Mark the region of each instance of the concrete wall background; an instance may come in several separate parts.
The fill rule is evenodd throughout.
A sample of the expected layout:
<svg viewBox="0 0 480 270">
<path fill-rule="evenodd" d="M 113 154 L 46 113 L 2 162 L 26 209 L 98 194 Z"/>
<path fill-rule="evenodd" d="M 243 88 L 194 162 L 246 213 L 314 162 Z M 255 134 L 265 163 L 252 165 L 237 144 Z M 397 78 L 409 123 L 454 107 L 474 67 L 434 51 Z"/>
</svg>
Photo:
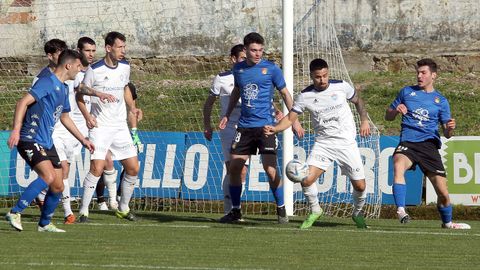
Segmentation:
<svg viewBox="0 0 480 270">
<path fill-rule="evenodd" d="M 11 57 L 18 58 L 43 55 L 43 43 L 52 38 L 61 38 L 73 46 L 80 36 L 87 35 L 97 40 L 101 53 L 103 45 L 103 34 L 114 29 L 126 33 L 130 57 L 165 57 L 195 55 L 200 56 L 218 55 L 227 52 L 231 45 L 240 41 L 243 35 L 251 31 L 257 31 L 265 35 L 270 52 L 277 51 L 281 48 L 281 0 L 192 0 L 188 1 L 172 0 L 155 1 L 151 0 L 73 1 L 61 0 L 1 0 L 0 5 L 0 57 Z M 480 41 L 480 0 L 327 0 L 330 4 L 335 25 L 347 64 L 355 71 L 379 68 L 401 68 L 403 62 L 398 60 L 423 56 L 456 57 L 457 61 L 479 55 Z M 297 7 L 296 20 L 311 6 L 314 0 L 294 0 Z M 470 63 L 471 68 L 478 69 L 475 63 Z"/>
</svg>

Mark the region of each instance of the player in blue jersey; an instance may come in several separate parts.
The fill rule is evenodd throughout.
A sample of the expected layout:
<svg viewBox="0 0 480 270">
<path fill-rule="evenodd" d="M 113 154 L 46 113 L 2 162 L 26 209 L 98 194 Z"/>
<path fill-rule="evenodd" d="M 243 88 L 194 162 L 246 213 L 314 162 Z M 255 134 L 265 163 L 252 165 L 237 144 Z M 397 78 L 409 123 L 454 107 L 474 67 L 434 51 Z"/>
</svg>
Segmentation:
<svg viewBox="0 0 480 270">
<path fill-rule="evenodd" d="M 67 80 L 73 80 L 82 67 L 82 55 L 76 51 L 66 50 L 60 54 L 57 66 L 51 76 L 43 76 L 34 84 L 29 92 L 21 99 L 17 103 L 14 115 L 13 129 L 8 140 L 8 146 L 12 148 L 16 146 L 19 153 L 34 171 L 38 174 L 38 178 L 31 183 L 25 190 L 14 207 L 7 213 L 6 218 L 12 227 L 19 231 L 23 230 L 21 222 L 21 213 L 42 190 L 49 188 L 45 200 L 37 230 L 43 232 L 65 232 L 51 223 L 51 219 L 55 209 L 60 201 L 62 195 L 63 187 L 61 164 L 53 143 L 52 134 L 55 125 L 58 120 L 89 150 L 93 152 L 94 148 L 93 144 L 83 136 L 69 116 L 70 106 L 68 98 L 68 87 L 63 83 Z"/>
<path fill-rule="evenodd" d="M 399 219 L 401 223 L 409 223 L 410 217 L 405 210 L 406 184 L 404 175 L 407 170 L 414 170 L 417 164 L 431 182 L 438 196 L 437 207 L 441 217 L 443 228 L 458 229 L 471 229 L 467 223 L 452 223 L 452 207 L 449 197 L 446 180 L 446 172 L 438 150 L 442 146 L 438 129 L 439 123 L 443 129 L 443 135 L 447 138 L 452 137 L 456 124 L 455 119 L 452 118 L 449 104 L 446 98 L 434 88 L 434 82 L 437 76 L 437 64 L 431 59 L 418 60 L 416 69 L 417 77 L 417 85 L 404 87 L 386 111 L 385 119 L 392 122 L 398 114 L 402 115 L 400 142 L 394 152 L 393 158 L 394 162 L 394 174 L 393 193 Z"/>
<path fill-rule="evenodd" d="M 273 100 L 275 88 L 279 90 L 280 94 L 288 109 L 292 109 L 293 99 L 288 91 L 281 69 L 273 63 L 262 58 L 264 50 L 264 39 L 260 34 L 253 32 L 245 36 L 243 42 L 246 54 L 246 60 L 234 66 L 232 71 L 234 76 L 235 84 L 229 101 L 229 105 L 224 117 L 220 121 L 219 127 L 222 131 L 226 127 L 232 112 L 241 96 L 241 113 L 238 123 L 237 131 L 231 146 L 230 171 L 230 183 L 229 187 L 233 209 L 219 221 L 223 223 L 230 223 L 242 220 L 240 200 L 242 187 L 241 174 L 244 164 L 250 155 L 260 153 L 264 169 L 269 179 L 269 183 L 277 205 L 278 223 L 288 223 L 288 218 L 285 209 L 282 182 L 277 172 L 277 162 L 276 158 L 277 142 L 275 135 L 264 136 L 262 126 L 274 124 L 273 109 Z M 297 136 L 304 136 L 301 128 L 297 130 Z M 300 126 L 297 120 L 296 125 Z"/>
</svg>

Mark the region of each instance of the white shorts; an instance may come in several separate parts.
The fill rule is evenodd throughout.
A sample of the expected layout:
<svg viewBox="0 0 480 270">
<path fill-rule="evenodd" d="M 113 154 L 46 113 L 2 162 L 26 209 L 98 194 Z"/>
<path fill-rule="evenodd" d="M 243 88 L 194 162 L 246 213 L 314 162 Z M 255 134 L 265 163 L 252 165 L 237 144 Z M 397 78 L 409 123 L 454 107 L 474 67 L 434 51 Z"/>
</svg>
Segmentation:
<svg viewBox="0 0 480 270">
<path fill-rule="evenodd" d="M 96 159 L 105 160 L 106 155 L 109 150 L 111 151 L 113 160 L 122 160 L 133 157 L 137 156 L 137 151 L 133 143 L 129 130 L 127 126 L 123 127 L 97 127 L 90 130 L 89 134 L 89 138 L 95 146 L 95 150 L 91 157 L 92 160 Z"/>
<path fill-rule="evenodd" d="M 230 161 L 230 156 L 231 156 L 230 152 L 232 143 L 235 135 L 236 134 L 236 130 L 235 126 L 227 126 L 227 127 L 219 132 L 220 137 L 221 141 L 222 150 L 225 162 Z"/>
<path fill-rule="evenodd" d="M 360 152 L 358 148 L 357 144 L 353 144 L 349 147 L 345 148 L 331 147 L 326 146 L 315 143 L 313 147 L 307 160 L 307 164 L 321 169 L 325 171 L 329 168 L 335 160 L 340 168 L 341 168 L 342 174 L 348 176 L 352 180 L 358 180 L 365 179 L 365 176 L 363 164 Z"/>
<path fill-rule="evenodd" d="M 75 162 L 75 156 L 81 153 L 82 145 L 76 138 L 67 131 L 67 133 L 59 134 L 52 136 L 53 141 L 55 146 L 55 148 L 59 157 L 60 161 L 65 161 L 65 160 L 69 163 Z"/>
</svg>

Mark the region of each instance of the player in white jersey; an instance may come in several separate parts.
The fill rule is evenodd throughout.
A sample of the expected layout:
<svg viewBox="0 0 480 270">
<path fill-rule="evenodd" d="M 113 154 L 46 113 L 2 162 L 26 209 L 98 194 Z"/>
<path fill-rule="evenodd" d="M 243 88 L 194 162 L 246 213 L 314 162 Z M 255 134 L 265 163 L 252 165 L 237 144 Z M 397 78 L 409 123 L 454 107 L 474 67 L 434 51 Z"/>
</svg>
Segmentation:
<svg viewBox="0 0 480 270">
<path fill-rule="evenodd" d="M 208 97 L 204 105 L 203 111 L 204 133 L 205 138 L 210 141 L 212 138 L 211 113 L 215 99 L 220 98 L 221 118 L 225 115 L 228 105 L 231 93 L 234 87 L 234 77 L 231 70 L 218 74 L 215 78 Z M 229 189 L 230 179 L 229 181 L 230 148 L 235 134 L 238 121 L 241 111 L 240 102 L 237 107 L 233 110 L 225 129 L 220 130 L 220 138 L 225 165 L 227 172 L 224 179 L 223 178 L 222 186 L 224 194 L 224 213 L 226 214 L 230 212 L 232 206 Z M 230 58 L 232 65 L 244 61 L 246 57 L 243 44 L 238 44 L 231 48 Z M 241 173 L 242 183 L 246 182 L 245 181 L 247 170 L 246 164 L 243 168 Z"/>
<path fill-rule="evenodd" d="M 117 32 L 109 32 L 105 39 L 106 56 L 101 60 L 91 65 L 87 70 L 83 83 L 87 87 L 92 88 L 99 92 L 112 94 L 117 99 L 113 102 L 105 103 L 97 97 L 92 97 L 90 114 L 86 118 L 87 126 L 91 127 L 89 134 L 90 140 L 100 146 L 91 157 L 90 170 L 85 179 L 83 185 L 84 189 L 80 211 L 80 216 L 88 217 L 88 208 L 94 193 L 96 184 L 104 170 L 106 155 L 110 149 L 114 160 L 120 160 L 125 170 L 122 186 L 122 196 L 115 216 L 133 221 L 137 218 L 130 212 L 129 202 L 133 194 L 134 186 L 137 180 L 139 166 L 136 149 L 131 138 L 127 122 L 127 106 L 130 113 L 138 114 L 139 110 L 135 107 L 131 93 L 127 86 L 130 75 L 130 66 L 124 58 L 126 37 L 122 34 Z M 80 108 L 86 106 L 78 98 Z"/>
<path fill-rule="evenodd" d="M 370 127 L 364 103 L 352 86 L 344 81 L 336 80 L 329 80 L 328 64 L 322 59 L 314 59 L 310 64 L 310 74 L 313 84 L 304 89 L 297 97 L 291 111 L 275 126 L 268 125 L 264 127 L 264 134 L 273 134 L 284 130 L 297 120 L 298 116 L 306 110 L 310 112 L 315 132 L 315 142 L 307 160 L 309 167 L 309 174 L 301 183 L 304 194 L 312 208 L 312 212 L 299 228 L 304 229 L 310 228 L 313 224 L 324 213 L 319 205 L 316 181 L 329 167 L 335 160 L 344 174 L 348 176 L 353 187 L 353 198 L 354 208 L 352 217 L 358 228 L 367 228 L 362 210 L 365 203 L 366 193 L 365 175 L 361 156 L 356 141 L 356 129 L 353 115 L 347 101 L 353 102 L 361 118 L 360 136 L 368 136 L 370 132 Z"/>
</svg>

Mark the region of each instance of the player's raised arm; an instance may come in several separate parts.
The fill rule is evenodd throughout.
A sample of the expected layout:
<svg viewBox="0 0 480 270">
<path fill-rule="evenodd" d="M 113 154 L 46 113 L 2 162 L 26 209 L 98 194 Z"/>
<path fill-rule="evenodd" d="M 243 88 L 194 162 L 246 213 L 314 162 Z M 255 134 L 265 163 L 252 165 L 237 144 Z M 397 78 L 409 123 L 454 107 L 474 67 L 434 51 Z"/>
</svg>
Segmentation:
<svg viewBox="0 0 480 270">
<path fill-rule="evenodd" d="M 368 115 L 365 104 L 363 100 L 360 96 L 358 90 L 357 92 L 356 90 L 354 95 L 350 100 L 355 106 L 356 109 L 360 117 L 361 124 L 360 125 L 360 135 L 365 137 L 370 135 L 370 126 L 368 118 Z"/>
<path fill-rule="evenodd" d="M 222 129 L 223 129 L 226 127 L 228 120 L 240 97 L 240 90 L 238 87 L 234 87 L 234 89 L 233 89 L 229 100 L 229 104 L 225 115 L 221 120 L 219 124 L 219 128 Z"/>
<path fill-rule="evenodd" d="M 13 129 L 11 133 L 7 143 L 10 148 L 12 148 L 17 145 L 20 137 L 20 130 L 22 126 L 23 121 L 25 117 L 26 112 L 29 105 L 34 103 L 35 102 L 35 98 L 29 93 L 28 93 L 17 102 L 14 114 L 13 127 Z"/>
<path fill-rule="evenodd" d="M 216 99 L 217 98 L 213 95 L 209 95 L 206 100 L 203 109 L 203 115 L 204 133 L 204 137 L 209 141 L 211 141 L 212 137 L 212 133 L 211 120 L 211 112 Z"/>
<path fill-rule="evenodd" d="M 293 101 L 292 97 L 289 92 L 287 88 L 286 87 L 282 89 L 281 88 L 280 93 L 282 97 L 288 110 L 291 111 L 291 110 L 293 106 Z M 304 137 L 305 131 L 298 120 L 298 119 L 292 123 L 292 127 L 294 132 L 299 139 L 301 139 Z"/>
</svg>

